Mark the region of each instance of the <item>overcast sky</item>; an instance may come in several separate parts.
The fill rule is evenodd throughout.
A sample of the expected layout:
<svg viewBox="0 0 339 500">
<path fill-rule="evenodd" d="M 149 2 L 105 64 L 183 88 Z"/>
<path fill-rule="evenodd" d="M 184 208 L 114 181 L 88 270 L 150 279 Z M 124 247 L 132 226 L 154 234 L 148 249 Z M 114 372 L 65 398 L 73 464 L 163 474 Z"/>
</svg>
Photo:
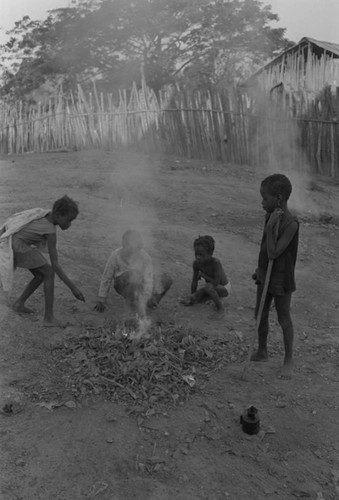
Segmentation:
<svg viewBox="0 0 339 500">
<path fill-rule="evenodd" d="M 273 12 L 279 15 L 280 21 L 272 26 L 277 27 L 283 27 L 287 29 L 286 36 L 293 41 L 298 42 L 302 37 L 306 36 L 324 41 L 339 43 L 339 0 L 261 0 L 265 4 L 271 4 Z M 47 15 L 47 11 L 51 9 L 68 6 L 71 0 L 0 0 L 0 27 L 5 31 L 11 29 L 16 21 L 20 20 L 24 15 L 28 15 L 32 19 L 45 19 Z M 0 31 L 0 42 L 4 42 L 6 38 L 4 31 Z"/>
</svg>

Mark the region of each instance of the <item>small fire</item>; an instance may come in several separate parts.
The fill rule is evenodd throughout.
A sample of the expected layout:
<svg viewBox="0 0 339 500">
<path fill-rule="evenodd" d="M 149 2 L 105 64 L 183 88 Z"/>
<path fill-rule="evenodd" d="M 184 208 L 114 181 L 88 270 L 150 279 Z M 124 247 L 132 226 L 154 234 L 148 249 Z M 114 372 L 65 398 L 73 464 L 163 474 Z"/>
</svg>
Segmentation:
<svg viewBox="0 0 339 500">
<path fill-rule="evenodd" d="M 135 339 L 139 339 L 143 337 L 147 337 L 149 335 L 147 335 L 151 325 L 151 319 L 146 317 L 142 317 L 144 318 L 137 318 L 137 327 L 135 331 L 129 334 L 130 338 Z"/>
<path fill-rule="evenodd" d="M 141 337 L 148 338 L 149 336 L 149 332 L 152 323 L 150 318 L 146 317 L 147 316 L 139 317 L 137 315 L 133 318 L 126 319 L 120 327 L 115 329 L 116 335 L 131 339 L 135 339 L 137 340 L 143 338 Z"/>
</svg>

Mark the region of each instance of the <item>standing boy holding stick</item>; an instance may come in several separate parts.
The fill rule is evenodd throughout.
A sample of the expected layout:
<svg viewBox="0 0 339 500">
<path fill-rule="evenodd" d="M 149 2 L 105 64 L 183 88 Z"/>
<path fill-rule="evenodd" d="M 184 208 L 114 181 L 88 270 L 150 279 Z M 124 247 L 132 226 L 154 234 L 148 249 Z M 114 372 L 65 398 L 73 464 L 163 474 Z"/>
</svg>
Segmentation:
<svg viewBox="0 0 339 500">
<path fill-rule="evenodd" d="M 257 318 L 260 303 L 263 292 L 266 274 L 270 260 L 273 261 L 269 283 L 261 317 L 259 321 L 258 334 L 258 350 L 250 357 L 251 361 L 266 361 L 268 357 L 267 350 L 267 340 L 269 328 L 269 311 L 273 299 L 276 309 L 279 323 L 283 332 L 285 355 L 283 365 L 278 374 L 278 378 L 290 379 L 293 371 L 293 340 L 294 334 L 293 325 L 290 313 L 290 307 L 292 294 L 296 289 L 295 278 L 294 274 L 298 248 L 299 224 L 298 219 L 289 212 L 287 203 L 292 191 L 292 184 L 284 174 L 273 174 L 262 181 L 260 191 L 262 198 L 262 205 L 266 213 L 266 220 L 260 248 L 257 270 L 253 276 L 257 285 L 257 297 L 255 313 Z M 279 228 L 275 236 L 278 223 Z"/>
</svg>

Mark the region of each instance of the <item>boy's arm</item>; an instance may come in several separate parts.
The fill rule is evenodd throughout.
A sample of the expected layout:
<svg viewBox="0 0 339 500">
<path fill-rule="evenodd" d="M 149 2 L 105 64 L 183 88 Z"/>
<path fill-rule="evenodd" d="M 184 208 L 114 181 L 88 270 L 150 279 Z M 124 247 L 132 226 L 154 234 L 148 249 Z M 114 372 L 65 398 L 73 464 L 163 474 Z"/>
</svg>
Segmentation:
<svg viewBox="0 0 339 500">
<path fill-rule="evenodd" d="M 194 261 L 193 266 L 193 275 L 191 285 L 191 294 L 195 293 L 197 289 L 198 285 L 199 275 L 200 272 Z"/>
<path fill-rule="evenodd" d="M 287 226 L 282 235 L 276 242 L 275 237 L 276 225 L 278 222 L 279 215 L 278 215 L 273 212 L 267 224 L 267 248 L 268 258 L 273 260 L 278 258 L 286 249 L 292 240 L 294 236 L 298 229 L 298 222 L 294 220 Z"/>
<path fill-rule="evenodd" d="M 59 264 L 58 259 L 58 255 L 56 245 L 57 238 L 56 237 L 56 233 L 46 234 L 48 250 L 52 267 L 55 272 L 62 281 L 69 287 L 73 294 L 76 298 L 83 301 L 85 300 L 81 292 L 68 277 Z"/>
<path fill-rule="evenodd" d="M 109 258 L 106 264 L 101 278 L 98 295 L 98 301 L 105 303 L 108 295 L 109 290 L 112 284 L 114 278 L 116 263 L 116 252 L 113 252 Z"/>
<path fill-rule="evenodd" d="M 213 278 L 202 271 L 200 269 L 199 275 L 202 279 L 203 278 L 206 282 L 211 283 L 213 282 Z"/>
</svg>

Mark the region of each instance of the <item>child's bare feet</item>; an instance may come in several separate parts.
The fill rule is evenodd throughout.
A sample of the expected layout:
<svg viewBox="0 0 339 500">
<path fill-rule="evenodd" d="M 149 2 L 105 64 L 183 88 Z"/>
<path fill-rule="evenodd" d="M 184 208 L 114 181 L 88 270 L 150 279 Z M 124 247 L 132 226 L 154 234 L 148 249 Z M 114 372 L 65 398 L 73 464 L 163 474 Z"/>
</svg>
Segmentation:
<svg viewBox="0 0 339 500">
<path fill-rule="evenodd" d="M 12 306 L 13 310 L 19 313 L 32 314 L 35 312 L 33 309 L 27 307 L 22 303 L 18 301 L 16 301 Z"/>
<path fill-rule="evenodd" d="M 67 325 L 67 323 L 56 319 L 57 318 L 51 317 L 53 318 L 44 318 L 43 322 L 43 326 L 48 327 L 52 327 L 65 328 Z"/>
<path fill-rule="evenodd" d="M 277 377 L 280 379 L 285 380 L 289 380 L 292 378 L 294 365 L 293 364 L 293 360 L 288 360 L 290 361 L 284 361 L 284 363 L 277 373 Z"/>
<path fill-rule="evenodd" d="M 267 361 L 268 358 L 267 351 L 259 349 L 254 354 L 253 353 L 250 359 L 251 361 L 260 362 Z"/>
<path fill-rule="evenodd" d="M 219 308 L 221 309 L 216 309 L 216 311 L 211 315 L 211 319 L 220 320 L 218 319 L 223 319 L 225 316 L 225 309 L 223 308 Z"/>
</svg>

